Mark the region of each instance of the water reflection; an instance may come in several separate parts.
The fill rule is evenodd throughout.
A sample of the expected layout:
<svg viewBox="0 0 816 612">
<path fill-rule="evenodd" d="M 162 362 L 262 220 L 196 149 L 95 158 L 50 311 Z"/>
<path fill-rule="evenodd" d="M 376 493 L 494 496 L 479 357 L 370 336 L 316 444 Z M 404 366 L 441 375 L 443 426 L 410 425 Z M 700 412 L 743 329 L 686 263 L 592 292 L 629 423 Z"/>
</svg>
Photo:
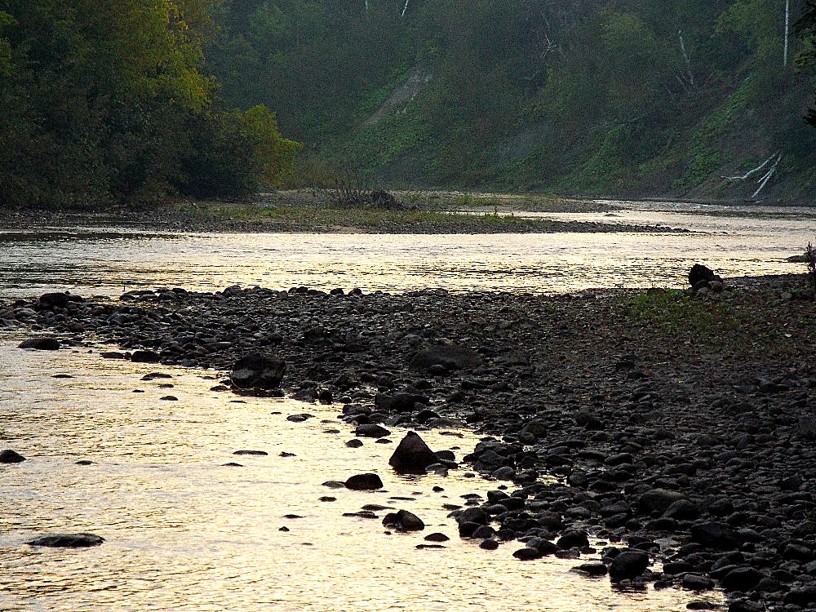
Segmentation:
<svg viewBox="0 0 816 612">
<path fill-rule="evenodd" d="M 399 478 L 385 468 L 393 447 L 368 440 L 359 450 L 345 447 L 350 429 L 336 419 L 337 407 L 306 406 L 286 400 L 241 398 L 208 390 L 215 383 L 206 372 L 163 368 L 173 379 L 141 381 L 155 366 L 106 361 L 85 352 L 29 352 L 14 348 L 16 341 L 0 341 L 0 407 L 3 447 L 14 448 L 29 458 L 23 464 L 2 466 L 0 506 L 0 609 L 95 610 L 102 608 L 220 610 L 224 608 L 302 610 L 514 610 L 528 607 L 544 610 L 683 610 L 692 595 L 675 590 L 629 594 L 613 593 L 607 580 L 590 581 L 567 572 L 576 562 L 551 559 L 525 564 L 512 559 L 512 543 L 490 554 L 458 539 L 443 503 L 462 503 L 462 494 L 486 491 L 497 486 L 452 470 L 450 477 Z M 428 528 L 419 534 L 386 535 L 379 520 L 342 517 L 370 503 L 411 510 L 424 519 Z M 108 540 L 98 548 L 81 550 L 33 549 L 23 543 L 34 535 L 69 531 L 90 531 Z M 325 488 L 321 483 L 365 471 L 380 473 L 387 490 L 369 493 Z M 476 442 L 471 434 L 423 433 L 434 449 L 454 448 L 459 457 Z M 424 534 L 439 530 L 453 537 L 443 550 L 416 550 Z M 289 422 L 286 415 L 307 411 L 315 416 L 303 423 Z M 234 456 L 236 449 L 265 450 L 267 456 Z M 92 460 L 92 465 L 76 466 L 78 459 Z M 223 466 L 237 460 L 243 467 Z"/>
<path fill-rule="evenodd" d="M 43 237 L 8 241 L 0 234 L 0 297 L 21 297 L 54 290 L 68 290 L 85 295 L 118 295 L 128 289 L 178 286 L 193 290 L 212 291 L 234 284 L 282 289 L 302 285 L 322 289 L 361 287 L 365 291 L 403 291 L 440 287 L 453 291 L 500 290 L 519 292 L 569 292 L 595 287 L 683 286 L 690 266 L 701 261 L 724 276 L 775 274 L 800 270 L 784 259 L 801 251 L 812 237 L 810 225 L 792 226 L 777 220 L 765 220 L 762 231 L 734 228 L 726 232 L 679 234 L 638 234 L 618 233 L 588 234 L 458 235 L 234 234 L 132 236 L 126 233 L 114 237 L 57 241 Z"/>
</svg>

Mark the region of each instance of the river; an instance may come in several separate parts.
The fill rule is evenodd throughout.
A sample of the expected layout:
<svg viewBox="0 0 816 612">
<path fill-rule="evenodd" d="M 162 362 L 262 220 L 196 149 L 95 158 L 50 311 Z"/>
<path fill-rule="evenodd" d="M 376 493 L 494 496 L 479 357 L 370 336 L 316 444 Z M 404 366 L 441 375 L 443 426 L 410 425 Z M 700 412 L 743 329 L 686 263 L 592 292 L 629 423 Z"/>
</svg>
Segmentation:
<svg viewBox="0 0 816 612">
<path fill-rule="evenodd" d="M 305 405 L 286 399 L 241 398 L 213 390 L 220 373 L 101 360 L 98 347 L 49 353 L 18 350 L 19 332 L 5 332 L 0 341 L 0 432 L 3 448 L 13 448 L 28 458 L 24 463 L 0 466 L 0 610 L 219 610 L 223 609 L 330 610 L 684 610 L 691 600 L 722 601 L 718 591 L 701 596 L 675 589 L 620 592 L 606 578 L 586 579 L 569 570 L 580 561 L 549 558 L 523 564 L 511 556 L 520 543 L 507 543 L 491 553 L 458 538 L 448 507 L 501 485 L 460 469 L 443 476 L 399 477 L 387 468 L 393 445 L 366 440 L 360 449 L 346 446 L 354 430 L 339 418 L 340 406 Z M 811 237 L 813 216 L 807 210 L 780 216 L 706 214 L 631 207 L 605 219 L 616 223 L 648 218 L 675 227 L 687 225 L 690 233 L 449 236 L 146 234 L 115 228 L 49 228 L 0 234 L 0 294 L 6 298 L 59 289 L 90 295 L 118 295 L 122 290 L 167 285 L 215 291 L 231 284 L 402 291 L 423 287 L 517 291 L 560 292 L 599 286 L 682 286 L 689 266 L 698 260 L 727 275 L 777 273 L 798 269 L 783 258 L 801 251 Z M 425 531 L 411 534 L 387 533 L 380 520 L 344 516 L 369 504 L 410 510 L 426 521 Z M 46 533 L 84 531 L 100 534 L 107 541 L 97 548 L 74 550 L 30 547 L 27 540 Z M 433 449 L 452 449 L 460 459 L 477 441 L 468 431 L 421 432 Z M 380 492 L 359 492 L 322 486 L 367 470 L 381 474 L 386 488 Z M 452 537 L 441 549 L 417 549 L 425 534 L 438 531 Z M 267 455 L 233 455 L 240 449 L 263 450 Z M 305 422 L 291 422 L 288 415 L 311 413 Z M 171 378 L 142 379 L 157 369 Z M 405 433 L 392 427 L 394 444 Z"/>
</svg>

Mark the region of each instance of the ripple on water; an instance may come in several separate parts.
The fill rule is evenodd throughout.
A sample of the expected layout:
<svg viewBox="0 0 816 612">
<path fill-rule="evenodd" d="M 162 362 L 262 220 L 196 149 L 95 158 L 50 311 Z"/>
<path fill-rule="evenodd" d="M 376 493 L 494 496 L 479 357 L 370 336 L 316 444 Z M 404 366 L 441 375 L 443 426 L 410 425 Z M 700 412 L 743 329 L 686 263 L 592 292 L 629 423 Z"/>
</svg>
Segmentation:
<svg viewBox="0 0 816 612">
<path fill-rule="evenodd" d="M 161 402 L 161 381 L 139 380 L 157 366 L 105 361 L 92 354 L 63 351 L 48 354 L 17 350 L 14 341 L 0 342 L 0 405 L 3 445 L 20 450 L 29 460 L 13 466 L 4 466 L 0 504 L 0 607 L 6 609 L 95 610 L 105 607 L 120 609 L 257 609 L 274 606 L 284 610 L 517 610 L 683 610 L 691 595 L 675 590 L 620 594 L 611 590 L 608 580 L 587 580 L 567 571 L 577 562 L 552 559 L 523 564 L 510 556 L 519 544 L 507 544 L 489 554 L 471 542 L 460 541 L 443 505 L 462 502 L 461 496 L 476 491 L 483 495 L 497 484 L 463 476 L 463 470 L 452 470 L 449 476 L 397 477 L 386 466 L 393 447 L 366 440 L 363 448 L 346 448 L 352 429 L 336 419 L 337 408 L 310 404 L 307 410 L 317 418 L 294 424 L 285 416 L 303 412 L 303 406 L 288 400 L 245 398 L 245 404 L 232 404 L 228 396 L 208 391 L 212 381 L 202 379 L 202 372 L 162 367 L 171 376 L 179 402 Z M 367 504 L 411 510 L 427 523 L 425 532 L 387 535 L 379 520 L 341 516 L 347 512 L 358 512 Z M 92 532 L 107 538 L 100 548 L 77 550 L 31 548 L 24 541 L 47 532 Z M 326 488 L 321 483 L 368 471 L 380 474 L 386 489 L 370 493 Z M 457 457 L 469 452 L 477 439 L 467 431 L 455 436 L 422 433 L 434 450 L 457 447 Z M 452 537 L 442 550 L 416 550 L 424 535 L 438 530 Z M 241 467 L 225 467 L 237 449 L 263 449 L 267 456 L 240 456 Z M 340 433 L 324 433 L 329 420 Z M 71 374 L 74 378 L 52 378 L 54 372 Z M 330 490 L 336 501 L 320 502 Z M 137 386 L 146 392 L 135 397 L 130 391 Z M 75 465 L 80 458 L 93 461 L 88 465 Z"/>
</svg>

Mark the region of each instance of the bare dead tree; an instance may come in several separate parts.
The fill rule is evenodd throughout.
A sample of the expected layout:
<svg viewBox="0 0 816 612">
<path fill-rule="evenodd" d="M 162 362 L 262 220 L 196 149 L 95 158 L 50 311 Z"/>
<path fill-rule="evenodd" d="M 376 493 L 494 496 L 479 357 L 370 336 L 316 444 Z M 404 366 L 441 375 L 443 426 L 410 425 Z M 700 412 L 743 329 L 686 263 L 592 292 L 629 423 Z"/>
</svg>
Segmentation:
<svg viewBox="0 0 816 612">
<path fill-rule="evenodd" d="M 407 11 L 409 5 L 409 1 L 411 0 L 406 0 L 402 11 L 401 13 L 401 17 L 404 17 Z"/>
</svg>

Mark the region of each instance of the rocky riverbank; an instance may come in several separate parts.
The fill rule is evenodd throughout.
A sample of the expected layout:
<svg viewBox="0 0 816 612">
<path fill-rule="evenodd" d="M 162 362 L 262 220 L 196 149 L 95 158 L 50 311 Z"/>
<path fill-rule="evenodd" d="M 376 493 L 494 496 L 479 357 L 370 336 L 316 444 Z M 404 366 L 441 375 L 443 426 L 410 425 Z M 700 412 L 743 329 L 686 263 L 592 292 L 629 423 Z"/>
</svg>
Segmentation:
<svg viewBox="0 0 816 612">
<path fill-rule="evenodd" d="M 609 572 L 614 581 L 633 586 L 649 581 L 701 591 L 721 586 L 729 592 L 731 610 L 800 609 L 816 602 L 816 423 L 813 352 L 816 316 L 809 277 L 727 280 L 723 292 L 607 291 L 560 296 L 516 295 L 501 293 L 452 294 L 436 290 L 397 295 L 336 290 L 328 294 L 303 287 L 285 291 L 232 287 L 216 293 L 192 293 L 179 289 L 127 293 L 113 301 L 90 301 L 60 293 L 0 305 L 0 325 L 56 338 L 61 347 L 92 347 L 105 357 L 214 368 L 227 374 L 237 359 L 258 351 L 286 362 L 281 386 L 288 395 L 306 401 L 332 402 L 355 424 L 475 427 L 488 436 L 467 459 L 475 468 L 496 478 L 496 491 L 458 515 L 461 536 L 519 548 L 516 557 L 531 560 L 550 554 L 578 558 L 591 534 L 610 542 L 605 564 L 585 563 L 581 570 L 592 575 Z M 100 351 L 98 340 L 115 344 Z M 229 390 L 229 380 L 216 389 Z"/>
</svg>

